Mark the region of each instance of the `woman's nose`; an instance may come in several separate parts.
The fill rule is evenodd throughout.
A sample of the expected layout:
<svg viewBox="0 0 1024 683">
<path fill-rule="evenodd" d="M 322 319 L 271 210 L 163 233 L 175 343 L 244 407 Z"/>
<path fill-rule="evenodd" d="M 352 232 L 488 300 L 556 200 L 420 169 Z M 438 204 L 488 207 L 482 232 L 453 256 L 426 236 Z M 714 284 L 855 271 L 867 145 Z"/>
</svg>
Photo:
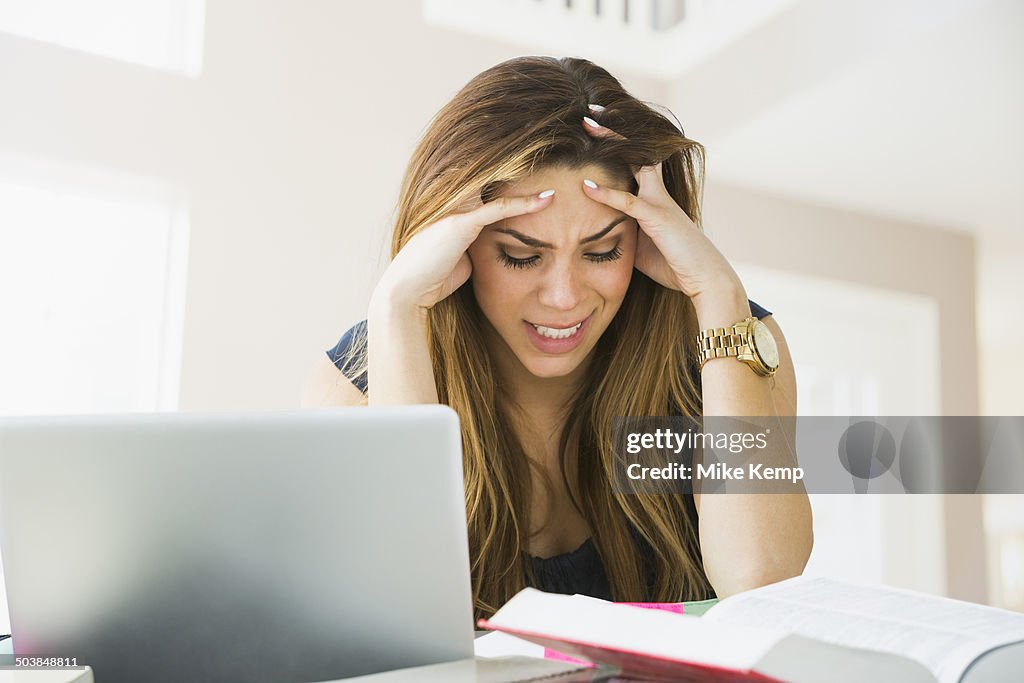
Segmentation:
<svg viewBox="0 0 1024 683">
<path fill-rule="evenodd" d="M 572 266 L 555 263 L 543 276 L 540 287 L 539 298 L 539 303 L 553 310 L 575 311 L 582 300 L 582 284 L 580 280 L 580 274 Z"/>
</svg>

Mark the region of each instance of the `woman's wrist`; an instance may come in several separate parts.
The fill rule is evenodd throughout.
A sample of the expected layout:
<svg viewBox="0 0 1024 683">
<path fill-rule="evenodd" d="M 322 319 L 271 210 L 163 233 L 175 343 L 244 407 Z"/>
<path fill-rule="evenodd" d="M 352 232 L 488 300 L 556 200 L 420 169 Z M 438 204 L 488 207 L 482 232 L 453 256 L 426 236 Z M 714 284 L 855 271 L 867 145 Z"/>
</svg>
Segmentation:
<svg viewBox="0 0 1024 683">
<path fill-rule="evenodd" d="M 425 322 L 428 310 L 403 295 L 402 288 L 393 286 L 385 280 L 381 280 L 372 293 L 368 308 L 368 318 L 380 318 L 386 320 L 415 320 L 419 322 Z"/>
<path fill-rule="evenodd" d="M 439 402 L 428 348 L 426 326 L 427 310 L 415 303 L 408 302 L 401 294 L 385 285 L 375 288 L 368 309 L 368 375 L 370 380 L 368 406 L 426 404 Z"/>
<path fill-rule="evenodd" d="M 721 328 L 728 327 L 750 316 L 751 312 L 746 292 L 741 282 L 735 279 L 726 279 L 715 285 L 710 287 L 702 293 L 691 298 L 697 315 L 698 325 L 701 330 L 712 328 Z"/>
</svg>

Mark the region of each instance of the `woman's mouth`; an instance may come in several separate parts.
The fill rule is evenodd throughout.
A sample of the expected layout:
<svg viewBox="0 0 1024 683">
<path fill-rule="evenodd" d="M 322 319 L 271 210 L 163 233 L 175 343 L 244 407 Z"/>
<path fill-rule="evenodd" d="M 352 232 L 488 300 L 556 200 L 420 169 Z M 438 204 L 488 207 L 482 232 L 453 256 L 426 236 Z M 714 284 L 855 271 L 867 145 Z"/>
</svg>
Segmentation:
<svg viewBox="0 0 1024 683">
<path fill-rule="evenodd" d="M 573 349 L 582 341 L 587 327 L 593 314 L 574 324 L 564 324 L 550 323 L 546 325 L 536 324 L 529 321 L 525 321 L 528 337 L 537 349 L 546 353 L 564 353 Z"/>
</svg>

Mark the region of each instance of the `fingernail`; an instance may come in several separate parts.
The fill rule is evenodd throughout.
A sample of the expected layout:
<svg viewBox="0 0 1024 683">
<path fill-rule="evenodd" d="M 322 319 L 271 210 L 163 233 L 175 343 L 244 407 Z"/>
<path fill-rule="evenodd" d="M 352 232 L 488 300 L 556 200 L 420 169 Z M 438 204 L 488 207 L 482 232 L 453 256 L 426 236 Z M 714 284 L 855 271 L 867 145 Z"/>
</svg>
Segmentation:
<svg viewBox="0 0 1024 683">
<path fill-rule="evenodd" d="M 596 121 L 589 117 L 583 117 L 583 121 L 588 125 L 595 128 L 600 128 L 601 126 Z"/>
<path fill-rule="evenodd" d="M 592 189 L 597 189 L 597 184 L 593 181 L 589 179 L 584 179 L 583 182 L 586 186 Z"/>
<path fill-rule="evenodd" d="M 599 113 L 605 111 L 605 107 L 600 105 L 594 104 L 589 104 L 588 106 L 590 110 L 594 111 Z"/>
<path fill-rule="evenodd" d="M 555 189 L 549 189 L 542 192 L 537 195 L 538 199 L 545 199 L 550 197 L 555 194 Z"/>
</svg>

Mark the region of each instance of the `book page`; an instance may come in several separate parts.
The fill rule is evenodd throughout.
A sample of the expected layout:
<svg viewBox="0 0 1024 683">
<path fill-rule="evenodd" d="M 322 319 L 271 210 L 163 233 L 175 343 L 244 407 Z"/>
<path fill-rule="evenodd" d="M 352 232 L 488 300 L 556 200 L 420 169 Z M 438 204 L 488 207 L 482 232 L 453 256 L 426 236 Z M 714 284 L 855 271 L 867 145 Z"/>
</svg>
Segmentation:
<svg viewBox="0 0 1024 683">
<path fill-rule="evenodd" d="M 487 628 L 503 630 L 525 638 L 540 636 L 553 640 L 591 645 L 613 650 L 662 658 L 666 660 L 692 662 L 732 669 L 749 670 L 786 634 L 775 628 L 754 628 L 731 625 L 727 628 L 704 622 L 702 618 L 614 603 L 586 596 L 546 593 L 526 587 L 510 600 L 490 619 L 483 623 Z"/>
<path fill-rule="evenodd" d="M 511 656 L 522 656 L 543 659 L 545 651 L 544 647 L 500 631 L 493 631 L 474 639 L 474 655 L 479 658 L 489 658 Z"/>
<path fill-rule="evenodd" d="M 885 586 L 863 586 L 817 577 L 795 577 L 788 580 L 728 597 L 709 610 L 702 618 L 720 624 L 776 627 L 807 637 L 841 645 L 889 652 L 915 659 L 927 667 L 941 683 L 956 683 L 970 663 L 984 653 L 1000 645 L 1024 640 L 1024 615 L 1006 610 Z"/>
</svg>

